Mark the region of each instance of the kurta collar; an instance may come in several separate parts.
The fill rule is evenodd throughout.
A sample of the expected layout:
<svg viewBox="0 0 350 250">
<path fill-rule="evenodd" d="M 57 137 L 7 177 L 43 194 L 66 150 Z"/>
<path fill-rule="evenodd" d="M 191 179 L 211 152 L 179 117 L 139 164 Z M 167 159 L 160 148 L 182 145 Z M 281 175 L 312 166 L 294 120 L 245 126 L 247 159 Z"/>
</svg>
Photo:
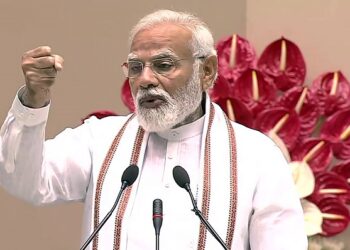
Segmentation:
<svg viewBox="0 0 350 250">
<path fill-rule="evenodd" d="M 202 116 L 202 117 L 191 123 L 183 125 L 183 126 L 176 128 L 163 131 L 159 132 L 157 132 L 158 135 L 163 138 L 170 141 L 179 141 L 192 137 L 199 135 L 202 133 L 204 124 L 204 116 Z"/>
</svg>

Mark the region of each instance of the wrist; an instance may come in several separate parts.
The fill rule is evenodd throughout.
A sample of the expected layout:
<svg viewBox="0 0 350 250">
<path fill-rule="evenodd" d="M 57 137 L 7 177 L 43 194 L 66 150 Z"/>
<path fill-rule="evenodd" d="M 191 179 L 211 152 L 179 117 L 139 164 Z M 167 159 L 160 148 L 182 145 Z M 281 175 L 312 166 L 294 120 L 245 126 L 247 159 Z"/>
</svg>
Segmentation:
<svg viewBox="0 0 350 250">
<path fill-rule="evenodd" d="M 20 90 L 18 94 L 19 99 L 24 106 L 31 108 L 41 108 L 47 106 L 50 102 L 50 91 L 48 88 L 44 88 L 37 90 L 33 91 L 26 86 Z"/>
</svg>

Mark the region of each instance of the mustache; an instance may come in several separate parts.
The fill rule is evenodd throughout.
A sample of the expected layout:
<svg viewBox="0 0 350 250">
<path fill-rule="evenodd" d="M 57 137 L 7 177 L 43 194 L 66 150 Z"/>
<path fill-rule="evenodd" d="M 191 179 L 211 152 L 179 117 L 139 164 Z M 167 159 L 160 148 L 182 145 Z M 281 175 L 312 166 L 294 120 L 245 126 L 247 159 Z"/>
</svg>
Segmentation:
<svg viewBox="0 0 350 250">
<path fill-rule="evenodd" d="M 171 98 L 169 94 L 164 90 L 159 88 L 151 88 L 147 89 L 139 89 L 136 95 L 136 100 L 139 100 L 146 97 L 153 96 L 158 96 L 162 97 L 167 100 Z"/>
</svg>

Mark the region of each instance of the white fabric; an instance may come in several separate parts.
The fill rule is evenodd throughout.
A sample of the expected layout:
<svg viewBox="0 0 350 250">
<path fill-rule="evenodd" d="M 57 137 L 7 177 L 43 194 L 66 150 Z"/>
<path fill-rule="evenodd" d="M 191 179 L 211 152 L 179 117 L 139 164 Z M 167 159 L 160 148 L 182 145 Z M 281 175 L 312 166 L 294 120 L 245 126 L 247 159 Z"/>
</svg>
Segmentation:
<svg viewBox="0 0 350 250">
<path fill-rule="evenodd" d="M 172 172 L 174 166 L 179 165 L 183 166 L 188 172 L 191 177 L 191 185 L 196 196 L 199 171 L 199 161 L 201 134 L 203 126 L 203 117 L 192 124 L 184 126 L 178 129 L 158 134 L 152 133 L 149 137 L 147 150 L 145 156 L 144 166 L 141 171 L 137 192 L 130 221 L 128 233 L 128 249 L 155 249 L 154 244 L 154 230 L 151 222 L 152 206 L 152 201 L 157 198 L 162 199 L 163 203 L 164 220 L 161 232 L 161 243 L 162 249 L 186 249 L 195 245 L 194 234 L 193 232 L 198 231 L 198 220 L 191 210 L 192 206 L 189 197 L 185 191 L 177 186 L 173 179 Z M 177 239 L 183 239 L 174 245 L 173 240 L 166 240 L 175 235 Z M 197 154 L 197 158 L 192 156 Z M 140 228 L 140 224 L 145 225 Z"/>
<path fill-rule="evenodd" d="M 104 158 L 114 137 L 126 119 L 125 117 L 110 117 L 100 120 L 92 117 L 83 125 L 75 129 L 66 129 L 54 139 L 43 143 L 45 126 L 49 107 L 36 110 L 23 107 L 17 96 L 1 130 L 0 184 L 14 195 L 37 204 L 76 200 L 85 201 L 83 233 L 83 241 L 90 234 L 93 226 L 93 204 L 97 177 Z M 245 249 L 292 250 L 307 249 L 302 212 L 288 167 L 280 151 L 269 139 L 258 132 L 246 128 L 234 123 L 237 144 L 238 176 L 238 204 L 236 218 L 236 225 L 232 249 L 238 250 Z M 204 120 L 201 119 L 193 123 L 161 134 L 150 133 L 137 189 L 134 194 L 130 210 L 127 214 L 121 250 L 143 250 L 154 249 L 154 231 L 151 218 L 153 198 L 162 198 L 164 206 L 164 222 L 161 232 L 161 249 L 197 249 L 198 219 L 191 210 L 192 206 L 187 193 L 176 185 L 172 178 L 172 169 L 176 164 L 186 168 L 191 178 L 191 188 L 198 197 L 197 187 L 201 190 L 199 179 L 200 147 Z M 111 207 L 120 187 L 120 178 L 111 186 L 109 202 L 104 202 L 101 211 L 100 218 L 104 216 L 103 212 Z M 109 221 L 99 234 L 103 237 L 114 232 L 114 221 Z M 214 228 L 223 226 L 210 219 L 215 215 L 209 214 L 209 219 Z M 121 173 L 129 163 L 119 163 Z M 214 193 L 212 203 L 221 198 L 219 194 Z M 100 249 L 107 250 L 113 247 L 102 245 Z M 214 147 L 220 151 L 220 142 Z M 220 166 L 213 166 L 215 173 Z M 206 239 L 212 241 L 209 232 Z M 224 240 L 226 235 L 220 235 Z"/>
</svg>

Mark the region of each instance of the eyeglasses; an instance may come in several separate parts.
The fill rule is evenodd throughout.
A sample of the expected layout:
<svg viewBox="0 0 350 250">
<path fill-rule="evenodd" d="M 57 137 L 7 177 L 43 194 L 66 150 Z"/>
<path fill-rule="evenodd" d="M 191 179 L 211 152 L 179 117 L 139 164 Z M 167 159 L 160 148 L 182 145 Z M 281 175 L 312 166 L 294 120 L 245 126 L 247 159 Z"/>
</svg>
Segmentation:
<svg viewBox="0 0 350 250">
<path fill-rule="evenodd" d="M 137 60 L 130 60 L 126 62 L 121 65 L 124 73 L 126 77 L 131 78 L 135 78 L 141 75 L 145 67 L 149 66 L 153 72 L 159 75 L 165 76 L 169 76 L 174 73 L 178 65 L 178 62 L 184 60 L 188 60 L 186 59 L 174 59 L 170 57 L 165 57 L 167 58 L 160 58 L 152 60 L 151 62 L 145 63 L 141 61 Z M 200 57 L 195 57 L 195 59 L 203 59 L 206 57 L 202 56 Z"/>
</svg>

